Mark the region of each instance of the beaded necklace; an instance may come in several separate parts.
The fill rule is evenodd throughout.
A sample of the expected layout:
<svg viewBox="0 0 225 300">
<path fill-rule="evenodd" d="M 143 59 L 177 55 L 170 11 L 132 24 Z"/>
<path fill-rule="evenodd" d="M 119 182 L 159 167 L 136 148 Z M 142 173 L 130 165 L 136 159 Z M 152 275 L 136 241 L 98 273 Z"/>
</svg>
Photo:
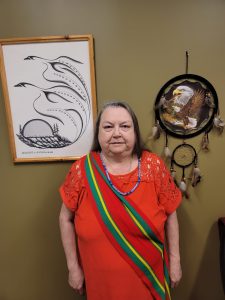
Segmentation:
<svg viewBox="0 0 225 300">
<path fill-rule="evenodd" d="M 138 162 L 138 179 L 135 185 L 131 190 L 127 192 L 123 192 L 116 188 L 112 182 L 110 178 L 109 173 L 107 169 L 103 159 L 103 155 L 101 151 L 100 155 L 101 161 L 103 165 L 106 175 L 107 178 L 112 188 L 120 194 L 124 196 L 128 196 L 129 195 L 135 191 L 139 185 L 141 180 L 141 160 L 139 157 Z"/>
</svg>

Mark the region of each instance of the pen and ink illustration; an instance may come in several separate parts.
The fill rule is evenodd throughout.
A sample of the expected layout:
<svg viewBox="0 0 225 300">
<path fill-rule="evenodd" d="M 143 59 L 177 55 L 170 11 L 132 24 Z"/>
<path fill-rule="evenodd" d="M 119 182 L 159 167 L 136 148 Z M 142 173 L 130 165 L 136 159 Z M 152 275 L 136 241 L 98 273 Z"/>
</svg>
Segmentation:
<svg viewBox="0 0 225 300">
<path fill-rule="evenodd" d="M 91 108 L 91 102 L 86 82 L 79 70 L 79 66 L 82 62 L 67 56 L 60 56 L 56 58 L 49 58 L 29 55 L 23 59 L 28 63 L 44 65 L 44 70 L 41 75 L 49 86 L 44 88 L 32 82 L 18 82 L 14 87 L 29 90 L 29 95 L 32 95 L 32 90 L 35 96 L 31 100 L 34 114 L 31 118 L 20 124 L 16 135 L 20 141 L 30 147 L 46 149 L 53 148 L 63 148 L 77 142 L 84 133 L 90 120 Z"/>
<path fill-rule="evenodd" d="M 96 97 L 93 37 L 89 35 L 58 36 L 7 40 L 0 44 L 0 59 L 4 68 L 0 68 L 9 132 L 11 151 L 14 162 L 62 161 L 78 159 L 90 151 L 94 132 L 94 121 L 96 114 Z"/>
</svg>

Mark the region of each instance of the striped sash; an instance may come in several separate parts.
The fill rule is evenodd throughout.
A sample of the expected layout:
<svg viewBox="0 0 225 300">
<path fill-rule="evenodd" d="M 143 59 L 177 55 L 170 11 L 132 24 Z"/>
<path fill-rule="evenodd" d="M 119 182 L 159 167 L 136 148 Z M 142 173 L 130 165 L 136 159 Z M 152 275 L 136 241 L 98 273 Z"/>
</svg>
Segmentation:
<svg viewBox="0 0 225 300">
<path fill-rule="evenodd" d="M 91 153 L 84 158 L 82 166 L 85 176 L 86 185 L 91 198 L 95 214 L 104 232 L 111 243 L 123 258 L 127 261 L 150 291 L 155 300 L 166 300 L 171 299 L 169 288 L 168 260 L 163 242 L 159 238 L 157 232 L 151 222 L 146 216 L 136 205 L 133 201 L 124 197 L 112 188 L 105 176 L 100 158 L 97 153 Z"/>
</svg>

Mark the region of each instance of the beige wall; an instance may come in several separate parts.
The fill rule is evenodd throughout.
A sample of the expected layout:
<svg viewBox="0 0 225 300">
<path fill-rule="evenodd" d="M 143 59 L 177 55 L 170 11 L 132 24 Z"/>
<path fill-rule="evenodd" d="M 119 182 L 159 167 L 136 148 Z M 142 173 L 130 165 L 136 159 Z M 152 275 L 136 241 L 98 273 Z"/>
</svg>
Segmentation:
<svg viewBox="0 0 225 300">
<path fill-rule="evenodd" d="M 225 2 L 221 0 L 162 1 L 140 0 L 35 0 L 0 0 L 0 38 L 4 38 L 91 33 L 95 39 L 95 53 L 98 103 L 100 107 L 106 99 L 119 98 L 127 100 L 137 113 L 144 139 L 150 134 L 153 117 L 152 110 L 155 98 L 161 86 L 171 78 L 185 72 L 185 51 L 190 50 L 189 72 L 203 76 L 211 82 L 217 91 L 220 102 L 221 114 L 225 117 Z M 1 90 L 0 101 L 0 174 L 1 178 L 0 231 L 0 300 L 63 300 L 76 299 L 67 284 L 67 275 L 57 222 L 60 200 L 57 190 L 71 163 L 43 163 L 14 165 L 10 156 L 9 143 L 3 97 Z M 210 153 L 200 155 L 200 165 L 203 175 L 203 181 L 195 190 L 191 189 L 191 198 L 183 201 L 179 211 L 183 273 L 183 281 L 174 293 L 174 300 L 224 300 L 220 278 L 218 254 L 219 248 L 217 226 L 216 222 L 218 217 L 225 214 L 224 190 L 225 186 L 224 176 L 225 164 L 224 154 L 225 150 L 224 136 L 220 137 L 210 133 Z M 161 153 L 162 140 L 156 144 L 149 144 L 155 152 Z M 198 148 L 199 139 L 189 141 Z M 172 145 L 180 142 L 172 139 Z"/>
</svg>

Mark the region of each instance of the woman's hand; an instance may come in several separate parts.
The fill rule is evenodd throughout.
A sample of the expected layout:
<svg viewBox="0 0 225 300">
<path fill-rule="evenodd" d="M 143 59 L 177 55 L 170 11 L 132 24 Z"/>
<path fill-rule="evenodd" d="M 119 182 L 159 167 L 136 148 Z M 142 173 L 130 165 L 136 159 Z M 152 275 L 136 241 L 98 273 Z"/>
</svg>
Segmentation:
<svg viewBox="0 0 225 300">
<path fill-rule="evenodd" d="M 81 295 L 84 293 L 84 275 L 82 269 L 79 267 L 78 267 L 71 269 L 69 272 L 68 281 L 70 286 Z"/>
<path fill-rule="evenodd" d="M 171 258 L 170 256 L 170 268 L 169 272 L 171 284 L 172 289 L 173 288 L 177 287 L 182 277 L 182 271 L 181 267 L 180 260 L 179 260 L 175 258 Z"/>
<path fill-rule="evenodd" d="M 77 252 L 76 241 L 76 237 L 75 239 L 76 233 L 74 227 L 74 213 L 72 213 L 63 203 L 62 205 L 59 218 L 59 219 L 61 235 L 63 245 L 66 257 L 68 269 L 69 271 L 68 281 L 71 287 L 78 292 L 80 293 L 78 294 L 83 294 L 84 290 L 84 275 L 82 270 L 80 267 Z"/>
<path fill-rule="evenodd" d="M 182 275 L 182 273 L 180 261 L 179 240 L 179 229 L 176 211 L 174 212 L 168 216 L 166 224 L 166 234 L 168 246 L 169 266 L 170 264 L 169 273 L 171 282 L 171 286 L 172 288 L 177 287 L 181 279 Z"/>
</svg>

